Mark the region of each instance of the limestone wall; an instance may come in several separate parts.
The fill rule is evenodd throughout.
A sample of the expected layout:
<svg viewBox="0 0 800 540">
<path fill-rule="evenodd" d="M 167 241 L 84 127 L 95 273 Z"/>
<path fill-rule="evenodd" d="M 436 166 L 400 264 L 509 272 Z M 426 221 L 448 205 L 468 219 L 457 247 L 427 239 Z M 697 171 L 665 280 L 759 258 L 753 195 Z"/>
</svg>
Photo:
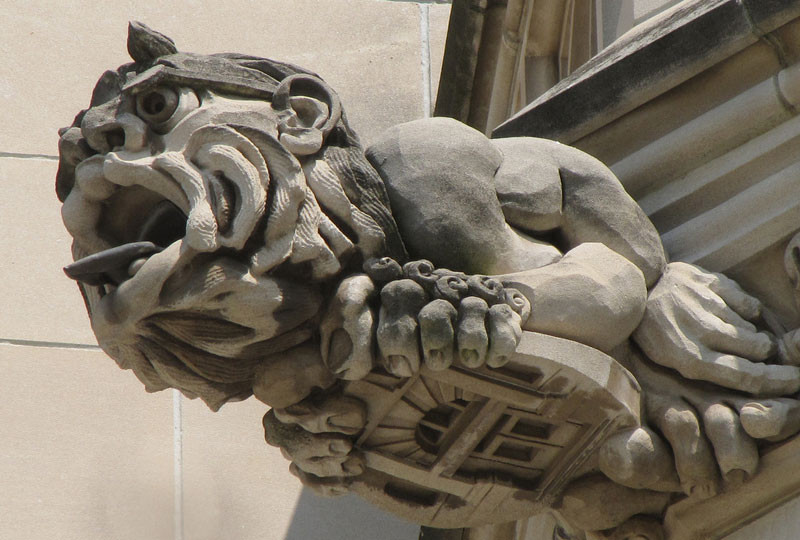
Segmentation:
<svg viewBox="0 0 800 540">
<path fill-rule="evenodd" d="M 211 2 L 197 0 L 124 2 L 9 0 L 0 13 L 0 108 L 5 125 L 0 131 L 0 236 L 0 397 L 0 539 L 218 540 L 415 539 L 419 528 L 383 513 L 354 498 L 321 499 L 302 489 L 277 449 L 265 445 L 259 421 L 266 407 L 255 401 L 226 405 L 218 414 L 168 391 L 149 395 L 131 373 L 122 371 L 96 347 L 77 287 L 62 274 L 61 267 L 70 262 L 69 239 L 62 226 L 53 186 L 57 163 L 57 128 L 70 124 L 76 112 L 87 106 L 94 83 L 103 71 L 128 61 L 125 46 L 127 20 L 137 19 L 172 37 L 182 50 L 204 53 L 234 51 L 291 61 L 316 71 L 340 93 L 348 117 L 367 143 L 387 126 L 424 116 L 431 102 L 430 88 L 436 88 L 450 6 L 446 4 L 374 0 L 279 0 Z"/>
</svg>

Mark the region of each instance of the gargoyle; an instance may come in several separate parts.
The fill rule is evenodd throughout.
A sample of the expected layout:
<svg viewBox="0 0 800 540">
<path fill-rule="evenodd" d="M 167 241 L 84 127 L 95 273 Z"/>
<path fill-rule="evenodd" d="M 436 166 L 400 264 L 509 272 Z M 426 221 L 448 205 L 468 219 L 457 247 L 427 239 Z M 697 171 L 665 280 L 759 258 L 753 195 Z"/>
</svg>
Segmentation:
<svg viewBox="0 0 800 540">
<path fill-rule="evenodd" d="M 782 440 L 800 430 L 796 393 L 800 387 L 797 347 L 791 333 L 779 339 L 765 330 L 761 304 L 728 278 L 681 262 L 668 264 L 657 231 L 606 166 L 580 151 L 551 141 L 528 138 L 491 139 L 451 119 L 429 119 L 396 126 L 365 150 L 349 126 L 336 93 L 315 74 L 289 64 L 238 54 L 200 55 L 178 52 L 172 40 L 136 22 L 129 27 L 128 50 L 134 62 L 102 75 L 89 105 L 61 135 L 57 186 L 65 224 L 74 239 L 74 262 L 65 269 L 80 285 L 99 345 L 124 368 L 132 370 L 150 392 L 173 387 L 213 408 L 254 395 L 273 408 L 264 419 L 267 441 L 281 447 L 301 481 L 327 494 L 353 489 L 370 498 L 376 484 L 362 479 L 392 452 L 365 454 L 367 432 L 375 433 L 377 408 L 406 403 L 411 424 L 387 426 L 406 434 L 381 444 L 407 443 L 405 469 L 383 485 L 377 502 L 422 523 L 444 526 L 516 519 L 553 507 L 576 529 L 657 536 L 660 514 L 676 497 L 712 497 L 724 482 L 740 481 L 756 472 L 761 442 Z M 557 413 L 543 405 L 568 398 L 586 372 L 590 386 L 600 366 L 617 376 L 631 400 L 588 390 L 569 404 L 603 412 L 574 457 L 571 443 L 559 446 L 569 465 L 542 487 L 549 469 L 534 465 L 534 449 L 551 447 Z M 495 486 L 514 490 L 515 505 L 498 503 L 469 522 L 458 508 L 477 508 Z M 413 453 L 455 491 L 430 492 L 411 464 Z M 489 432 L 505 440 L 486 459 Z M 462 463 L 436 456 L 436 451 L 460 451 Z M 511 395 L 527 396 L 540 405 L 523 407 Z M 571 372 L 558 358 L 578 355 Z M 402 393 L 426 389 L 415 401 Z M 545 361 L 559 366 L 548 379 Z M 472 495 L 455 496 L 464 485 Z M 565 416 L 562 425 L 579 425 Z"/>
</svg>

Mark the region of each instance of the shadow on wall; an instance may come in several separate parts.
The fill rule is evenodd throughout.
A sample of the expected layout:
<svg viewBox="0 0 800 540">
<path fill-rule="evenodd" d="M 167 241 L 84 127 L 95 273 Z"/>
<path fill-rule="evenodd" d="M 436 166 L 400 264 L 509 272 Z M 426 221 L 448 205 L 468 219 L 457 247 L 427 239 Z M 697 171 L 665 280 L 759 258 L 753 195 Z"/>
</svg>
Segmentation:
<svg viewBox="0 0 800 540">
<path fill-rule="evenodd" d="M 316 495 L 304 487 L 298 500 L 285 540 L 417 540 L 419 533 L 419 526 L 391 515 L 369 504 L 355 495 L 348 495 L 335 498 L 327 498 Z"/>
</svg>

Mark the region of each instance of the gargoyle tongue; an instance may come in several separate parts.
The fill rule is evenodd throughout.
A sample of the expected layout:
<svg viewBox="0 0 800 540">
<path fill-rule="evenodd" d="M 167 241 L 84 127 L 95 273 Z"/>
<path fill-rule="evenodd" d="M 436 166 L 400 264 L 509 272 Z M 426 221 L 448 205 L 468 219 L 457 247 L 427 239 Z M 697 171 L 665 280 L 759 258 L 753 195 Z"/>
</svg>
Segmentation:
<svg viewBox="0 0 800 540">
<path fill-rule="evenodd" d="M 132 262 L 138 259 L 150 256 L 159 252 L 164 249 L 151 242 L 144 241 L 129 243 L 102 251 L 83 258 L 65 267 L 64 272 L 70 278 L 89 285 L 98 285 L 111 284 L 118 285 L 130 277 L 128 270 Z"/>
</svg>

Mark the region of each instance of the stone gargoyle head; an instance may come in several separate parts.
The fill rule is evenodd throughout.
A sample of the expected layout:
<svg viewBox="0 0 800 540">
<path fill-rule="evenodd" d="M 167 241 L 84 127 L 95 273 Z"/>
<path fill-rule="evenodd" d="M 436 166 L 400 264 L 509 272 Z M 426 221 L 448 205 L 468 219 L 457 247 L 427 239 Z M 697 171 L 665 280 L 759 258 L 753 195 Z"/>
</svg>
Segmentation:
<svg viewBox="0 0 800 540">
<path fill-rule="evenodd" d="M 171 39 L 138 23 L 130 24 L 127 48 L 134 62 L 104 73 L 95 87 L 89 108 L 79 113 L 70 127 L 61 130 L 57 193 L 63 204 L 63 220 L 73 239 L 74 262 L 66 272 L 79 282 L 99 345 L 124 368 L 132 369 L 150 392 L 174 386 L 190 397 L 201 397 L 214 411 L 227 401 L 244 399 L 251 394 L 253 374 L 262 360 L 311 339 L 326 290 L 335 276 L 371 257 L 387 255 L 402 259 L 405 253 L 379 176 L 366 160 L 357 138 L 348 125 L 337 94 L 316 75 L 289 64 L 238 54 L 198 55 L 178 52 Z"/>
</svg>

